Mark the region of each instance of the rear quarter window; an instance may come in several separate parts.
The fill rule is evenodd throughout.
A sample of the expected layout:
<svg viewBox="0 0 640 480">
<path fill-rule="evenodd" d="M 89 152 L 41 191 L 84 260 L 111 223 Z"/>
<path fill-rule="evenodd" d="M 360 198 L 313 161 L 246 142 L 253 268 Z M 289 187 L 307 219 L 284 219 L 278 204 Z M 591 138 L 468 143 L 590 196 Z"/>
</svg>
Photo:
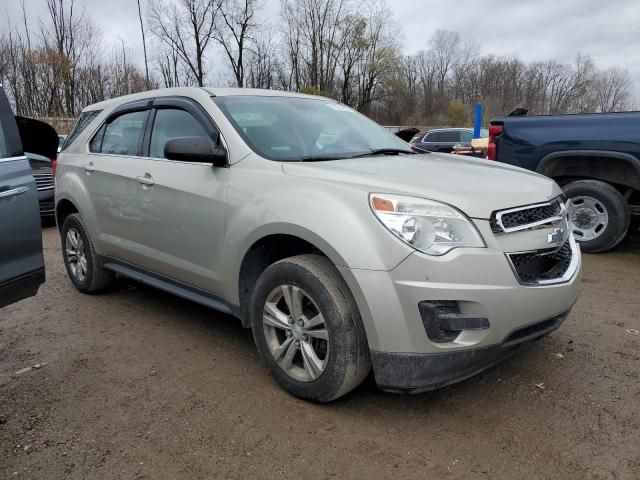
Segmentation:
<svg viewBox="0 0 640 480">
<path fill-rule="evenodd" d="M 64 151 L 86 128 L 101 112 L 101 110 L 95 110 L 81 113 L 69 134 L 62 145 L 61 150 Z"/>
</svg>

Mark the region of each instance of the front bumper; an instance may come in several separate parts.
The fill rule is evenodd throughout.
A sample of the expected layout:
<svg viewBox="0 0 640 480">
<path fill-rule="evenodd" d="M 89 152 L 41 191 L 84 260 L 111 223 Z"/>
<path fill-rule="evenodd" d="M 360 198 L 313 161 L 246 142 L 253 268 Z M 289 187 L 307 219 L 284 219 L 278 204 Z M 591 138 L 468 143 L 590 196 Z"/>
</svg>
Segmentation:
<svg viewBox="0 0 640 480">
<path fill-rule="evenodd" d="M 427 256 L 417 252 L 413 253 L 390 272 L 339 268 L 356 298 L 365 327 L 372 356 L 374 372 L 378 384 L 384 389 L 417 391 L 437 388 L 469 377 L 504 359 L 516 351 L 520 345 L 545 335 L 560 326 L 578 297 L 581 274 L 581 261 L 579 251 L 573 242 L 576 260 L 568 277 L 558 284 L 532 286 L 520 284 L 505 254 L 500 250 L 492 248 L 460 248 L 440 257 Z M 419 308 L 421 301 L 442 302 L 455 302 L 462 317 L 488 320 L 488 328 L 463 330 L 453 341 L 436 342 L 429 338 Z M 515 340 L 514 335 L 533 326 L 536 333 L 535 337 L 527 336 Z"/>
<path fill-rule="evenodd" d="M 560 327 L 568 315 L 568 311 L 542 321 L 516 330 L 503 342 L 492 346 L 451 352 L 415 354 L 407 353 L 391 353 L 372 351 L 372 360 L 376 381 L 379 387 L 384 390 L 417 393 L 433 390 L 467 379 L 493 366 L 519 351 L 521 347 L 541 338 Z"/>
</svg>

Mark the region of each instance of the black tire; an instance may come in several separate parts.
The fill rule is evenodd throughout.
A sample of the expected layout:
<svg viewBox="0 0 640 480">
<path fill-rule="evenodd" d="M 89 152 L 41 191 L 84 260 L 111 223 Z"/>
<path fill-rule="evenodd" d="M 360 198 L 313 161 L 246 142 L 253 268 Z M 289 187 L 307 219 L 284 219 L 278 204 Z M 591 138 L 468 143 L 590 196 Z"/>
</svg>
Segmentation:
<svg viewBox="0 0 640 480">
<path fill-rule="evenodd" d="M 96 253 L 92 242 L 88 235 L 87 230 L 78 214 L 71 214 L 64 220 L 61 231 L 61 240 L 64 263 L 69 277 L 74 286 L 80 291 L 86 293 L 93 293 L 103 291 L 109 288 L 113 283 L 115 277 L 114 273 L 104 268 L 100 257 Z M 67 236 L 70 230 L 76 231 L 82 241 L 84 254 L 86 261 L 86 273 L 83 278 L 79 279 L 73 271 L 66 246 Z"/>
<path fill-rule="evenodd" d="M 606 210 L 608 217 L 608 223 L 602 232 L 596 237 L 591 240 L 582 240 L 576 234 L 576 239 L 580 244 L 582 251 L 593 253 L 603 252 L 612 249 L 621 242 L 629 230 L 630 222 L 630 210 L 627 202 L 621 193 L 612 186 L 604 182 L 596 180 L 580 180 L 568 184 L 563 187 L 564 192 L 569 199 L 583 196 L 593 198 L 599 201 Z M 569 221 L 573 221 L 570 214 Z"/>
<path fill-rule="evenodd" d="M 315 402 L 328 402 L 336 399 L 347 393 L 359 385 L 370 371 L 371 361 L 365 332 L 357 306 L 346 284 L 334 266 L 327 258 L 317 255 L 301 255 L 280 260 L 267 268 L 258 279 L 251 298 L 250 311 L 253 335 L 259 353 L 266 363 L 277 383 L 286 391 L 296 396 Z M 269 295 L 282 285 L 288 285 L 302 289 L 313 299 L 317 308 L 324 318 L 330 346 L 326 358 L 324 371 L 316 378 L 309 381 L 300 381 L 290 375 L 278 365 L 268 345 L 263 322 L 263 311 Z"/>
</svg>

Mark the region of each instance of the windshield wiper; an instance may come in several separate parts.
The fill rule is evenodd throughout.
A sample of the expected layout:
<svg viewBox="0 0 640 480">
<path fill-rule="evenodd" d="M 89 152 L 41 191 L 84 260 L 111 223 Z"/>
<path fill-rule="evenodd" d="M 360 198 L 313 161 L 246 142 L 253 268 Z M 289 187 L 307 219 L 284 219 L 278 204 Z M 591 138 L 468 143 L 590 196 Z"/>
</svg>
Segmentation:
<svg viewBox="0 0 640 480">
<path fill-rule="evenodd" d="M 349 158 L 356 158 L 369 156 L 376 155 L 387 155 L 410 154 L 416 154 L 411 150 L 392 148 L 380 148 L 378 149 L 373 149 L 368 152 L 361 154 L 356 155 Z"/>
<path fill-rule="evenodd" d="M 291 161 L 311 162 L 322 161 L 339 160 L 347 158 L 353 158 L 352 156 L 344 155 L 317 155 L 313 156 L 304 156 L 297 159 L 288 160 Z"/>
<path fill-rule="evenodd" d="M 357 158 L 375 155 L 395 155 L 403 153 L 406 154 L 412 154 L 416 153 L 410 150 L 390 148 L 382 148 L 378 149 L 373 149 L 367 152 L 353 155 L 345 154 L 334 154 L 306 156 L 300 157 L 298 161 L 307 162 L 325 161 Z"/>
</svg>

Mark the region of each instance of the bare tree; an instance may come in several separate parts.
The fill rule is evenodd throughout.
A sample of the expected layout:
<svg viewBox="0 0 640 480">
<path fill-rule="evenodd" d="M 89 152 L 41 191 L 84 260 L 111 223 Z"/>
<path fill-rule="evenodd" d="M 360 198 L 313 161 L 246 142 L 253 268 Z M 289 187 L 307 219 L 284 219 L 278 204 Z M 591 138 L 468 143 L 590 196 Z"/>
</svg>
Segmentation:
<svg viewBox="0 0 640 480">
<path fill-rule="evenodd" d="M 97 33 L 91 22 L 87 21 L 84 10 L 77 12 L 75 0 L 46 0 L 49 18 L 40 22 L 41 35 L 51 61 L 51 66 L 55 66 L 56 85 L 49 85 L 53 89 L 60 88 L 62 93 L 57 109 L 64 115 L 74 115 L 78 107 L 75 103 L 75 93 L 77 77 L 76 73 L 83 57 L 87 54 L 88 50 L 96 46 L 96 37 Z"/>
<path fill-rule="evenodd" d="M 434 57 L 437 79 L 437 87 L 439 92 L 444 92 L 446 80 L 457 59 L 459 53 L 460 41 L 460 36 L 458 32 L 446 30 L 437 30 L 429 42 Z"/>
<path fill-rule="evenodd" d="M 156 62 L 157 68 L 161 76 L 163 86 L 167 88 L 180 86 L 184 84 L 190 84 L 188 72 L 184 73 L 181 73 L 181 66 L 180 57 L 176 49 L 170 46 L 163 49 L 156 57 Z"/>
<path fill-rule="evenodd" d="M 296 89 L 310 88 L 318 92 L 330 92 L 334 87 L 339 53 L 345 44 L 339 39 L 340 27 L 340 19 L 349 13 L 347 0 L 282 0 L 282 19 L 287 27 L 287 43 Z"/>
<path fill-rule="evenodd" d="M 249 51 L 247 78 L 245 84 L 251 88 L 260 88 L 269 89 L 278 87 L 278 74 L 282 72 L 282 66 L 277 49 L 277 36 L 273 29 L 268 27 L 264 27 L 257 34 L 252 43 L 252 47 Z"/>
<path fill-rule="evenodd" d="M 593 91 L 598 110 L 602 112 L 610 112 L 621 111 L 631 107 L 631 80 L 627 70 L 612 68 L 596 74 Z"/>
<path fill-rule="evenodd" d="M 214 31 L 214 37 L 222 47 L 230 63 L 235 78 L 235 82 L 238 87 L 243 87 L 245 80 L 245 66 L 246 52 L 248 48 L 248 43 L 256 39 L 253 36 L 257 25 L 254 19 L 257 5 L 257 0 L 223 0 L 220 6 L 217 27 Z"/>
<path fill-rule="evenodd" d="M 181 61 L 192 74 L 198 86 L 204 86 L 206 54 L 215 29 L 216 17 L 220 7 L 220 0 L 179 0 L 174 3 L 168 3 L 163 0 L 151 0 L 149 10 L 149 17 L 152 32 L 161 43 L 177 54 Z"/>
<path fill-rule="evenodd" d="M 392 15 L 384 3 L 370 3 L 365 21 L 367 25 L 365 36 L 365 42 L 366 46 L 364 54 L 359 63 L 359 79 L 358 98 L 355 106 L 359 111 L 368 112 L 371 103 L 382 99 L 386 94 L 384 82 L 397 65 L 399 57 L 398 53 L 399 47 L 397 41 L 399 34 L 397 27 L 392 20 Z"/>
</svg>

